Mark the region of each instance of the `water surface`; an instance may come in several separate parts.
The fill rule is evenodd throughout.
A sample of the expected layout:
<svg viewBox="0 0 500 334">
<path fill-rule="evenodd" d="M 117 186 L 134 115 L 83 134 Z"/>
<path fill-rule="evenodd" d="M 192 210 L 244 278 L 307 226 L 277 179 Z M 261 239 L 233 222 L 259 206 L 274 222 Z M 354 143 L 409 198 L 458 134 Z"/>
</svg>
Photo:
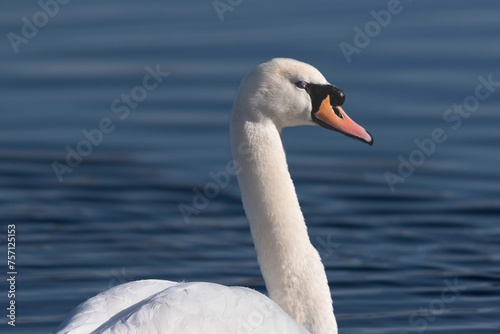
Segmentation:
<svg viewBox="0 0 500 334">
<path fill-rule="evenodd" d="M 376 141 L 373 148 L 332 132 L 306 127 L 286 130 L 284 136 L 291 170 L 312 239 L 324 259 L 341 333 L 496 333 L 500 333 L 499 253 L 500 217 L 499 94 L 497 90 L 455 128 L 443 118 L 447 110 L 475 93 L 479 75 L 499 80 L 500 30 L 497 1 L 455 1 L 448 3 L 402 1 L 403 10 L 348 62 L 339 47 L 342 42 L 354 45 L 355 30 L 373 20 L 370 11 L 387 9 L 387 1 L 326 2 L 244 1 L 220 21 L 211 1 L 188 3 L 117 1 L 69 2 L 16 54 L 5 37 L 0 52 L 0 216 L 4 241 L 7 224 L 17 224 L 17 327 L 7 327 L 3 316 L 2 333 L 47 333 L 53 331 L 71 309 L 91 296 L 119 283 L 145 278 L 215 282 L 264 289 L 235 179 L 186 225 L 177 205 L 193 201 L 193 188 L 201 189 L 210 180 L 210 172 L 221 172 L 229 161 L 228 116 L 236 89 L 242 76 L 256 64 L 274 57 L 293 57 L 313 64 L 347 93 L 345 109 L 372 133 Z M 96 129 L 103 118 L 110 118 L 116 128 L 59 182 L 52 167 L 54 161 L 64 164 L 68 146 L 74 149 L 85 138 L 81 131 Z M 448 138 L 391 192 L 385 173 L 398 173 L 399 156 L 407 160 L 417 148 L 415 141 L 430 138 L 434 129 L 441 128 Z M 171 73 L 122 120 L 112 109 L 112 102 L 141 84 L 149 65 Z M 23 15 L 30 18 L 40 9 L 35 2 L 3 4 L 0 24 L 3 35 L 21 30 Z M 441 296 L 448 283 L 458 286 L 455 300 L 444 303 Z"/>
</svg>

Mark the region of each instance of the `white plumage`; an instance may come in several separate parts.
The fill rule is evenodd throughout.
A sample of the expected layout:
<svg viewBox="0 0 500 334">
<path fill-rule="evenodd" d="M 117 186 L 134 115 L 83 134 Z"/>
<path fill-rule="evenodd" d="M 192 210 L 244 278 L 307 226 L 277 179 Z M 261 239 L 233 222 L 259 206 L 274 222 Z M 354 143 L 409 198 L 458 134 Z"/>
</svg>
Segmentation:
<svg viewBox="0 0 500 334">
<path fill-rule="evenodd" d="M 278 333 L 304 334 L 309 332 L 302 328 L 271 300 L 255 290 L 241 287 L 228 287 L 212 283 L 178 283 L 160 280 L 143 280 L 123 284 L 106 291 L 88 300 L 76 308 L 62 325 L 59 333 L 84 334 L 122 334 L 140 333 L 149 334 L 157 333 L 168 334 L 191 333 L 223 334 L 230 333 L 238 334 L 255 333 L 269 334 Z"/>
<path fill-rule="evenodd" d="M 179 283 L 157 280 L 143 280 L 120 285 L 93 297 L 76 308 L 59 327 L 58 334 L 98 333 L 128 334 L 134 333 L 149 334 L 303 334 L 338 334 L 327 277 L 319 255 L 310 242 L 306 226 L 289 172 L 281 138 L 282 128 L 300 125 L 318 125 L 341 132 L 370 144 L 374 141 L 369 134 L 346 115 L 341 106 L 345 98 L 342 91 L 328 83 L 321 73 L 310 65 L 291 59 L 274 59 L 257 67 L 244 78 L 236 97 L 231 118 L 231 145 L 233 157 L 238 167 L 238 179 L 245 211 L 249 221 L 260 267 L 271 299 L 254 290 L 240 287 L 228 287 L 211 283 Z"/>
</svg>

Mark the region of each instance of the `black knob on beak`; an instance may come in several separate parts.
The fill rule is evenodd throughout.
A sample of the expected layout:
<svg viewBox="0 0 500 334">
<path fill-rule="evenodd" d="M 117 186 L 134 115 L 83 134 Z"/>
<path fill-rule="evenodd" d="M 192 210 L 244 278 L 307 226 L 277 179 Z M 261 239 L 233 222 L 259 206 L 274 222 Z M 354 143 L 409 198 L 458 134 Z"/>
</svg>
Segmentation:
<svg viewBox="0 0 500 334">
<path fill-rule="evenodd" d="M 331 105 L 334 106 L 342 106 L 345 100 L 345 95 L 343 91 L 338 88 L 334 86 L 332 86 L 332 92 L 329 94 L 330 96 Z"/>
</svg>

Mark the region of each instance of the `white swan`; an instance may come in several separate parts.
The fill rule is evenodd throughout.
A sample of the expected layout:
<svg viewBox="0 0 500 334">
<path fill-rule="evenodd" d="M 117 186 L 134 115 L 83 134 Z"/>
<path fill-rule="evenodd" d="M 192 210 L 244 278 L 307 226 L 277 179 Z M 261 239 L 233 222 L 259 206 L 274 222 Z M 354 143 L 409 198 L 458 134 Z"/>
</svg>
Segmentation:
<svg viewBox="0 0 500 334">
<path fill-rule="evenodd" d="M 271 299 L 251 289 L 240 287 L 227 287 L 211 283 L 181 283 L 158 280 L 143 280 L 120 285 L 95 296 L 77 307 L 60 326 L 57 333 L 98 333 L 247 334 L 295 333 L 336 334 L 337 329 L 327 277 L 319 255 L 310 242 L 304 220 L 289 172 L 281 139 L 281 129 L 301 125 L 319 125 L 345 134 L 372 145 L 373 141 L 369 133 L 350 119 L 341 107 L 345 97 L 342 91 L 327 82 L 321 73 L 310 65 L 291 59 L 274 59 L 258 66 L 243 79 L 234 104 L 231 120 L 231 144 L 233 156 L 239 167 L 238 179 L 245 211 L 248 217 L 260 267 Z"/>
</svg>

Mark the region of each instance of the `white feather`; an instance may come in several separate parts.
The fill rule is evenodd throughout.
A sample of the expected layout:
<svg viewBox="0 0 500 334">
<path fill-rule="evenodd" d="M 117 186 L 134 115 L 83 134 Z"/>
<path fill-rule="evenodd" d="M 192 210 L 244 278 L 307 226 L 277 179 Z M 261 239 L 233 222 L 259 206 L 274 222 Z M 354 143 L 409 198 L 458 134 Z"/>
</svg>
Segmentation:
<svg viewBox="0 0 500 334">
<path fill-rule="evenodd" d="M 271 300 L 255 290 L 241 287 L 228 287 L 212 283 L 179 283 L 157 280 L 143 280 L 120 285 L 88 300 L 73 311 L 57 333 L 80 334 L 86 333 L 99 334 L 110 334 L 133 333 L 156 334 L 201 333 L 199 334 L 232 333 L 236 334 L 257 333 L 267 334 L 276 333 L 307 334 L 307 330 L 297 325 L 295 321 Z"/>
<path fill-rule="evenodd" d="M 229 287 L 208 283 L 178 283 L 154 280 L 138 281 L 121 285 L 100 294 L 77 307 L 60 327 L 57 334 L 70 333 L 119 333 L 226 334 L 255 334 L 288 333 L 338 334 L 327 277 L 319 255 L 311 243 L 288 168 L 281 138 L 281 128 L 299 125 L 315 125 L 311 119 L 311 99 L 307 92 L 296 87 L 295 83 L 300 80 L 320 84 L 328 84 L 320 72 L 310 65 L 289 59 L 275 59 L 259 66 L 246 76 L 241 85 L 234 104 L 231 120 L 231 144 L 233 156 L 240 169 L 238 176 L 244 207 L 249 220 L 260 267 L 271 299 L 253 290 L 240 287 Z"/>
</svg>

